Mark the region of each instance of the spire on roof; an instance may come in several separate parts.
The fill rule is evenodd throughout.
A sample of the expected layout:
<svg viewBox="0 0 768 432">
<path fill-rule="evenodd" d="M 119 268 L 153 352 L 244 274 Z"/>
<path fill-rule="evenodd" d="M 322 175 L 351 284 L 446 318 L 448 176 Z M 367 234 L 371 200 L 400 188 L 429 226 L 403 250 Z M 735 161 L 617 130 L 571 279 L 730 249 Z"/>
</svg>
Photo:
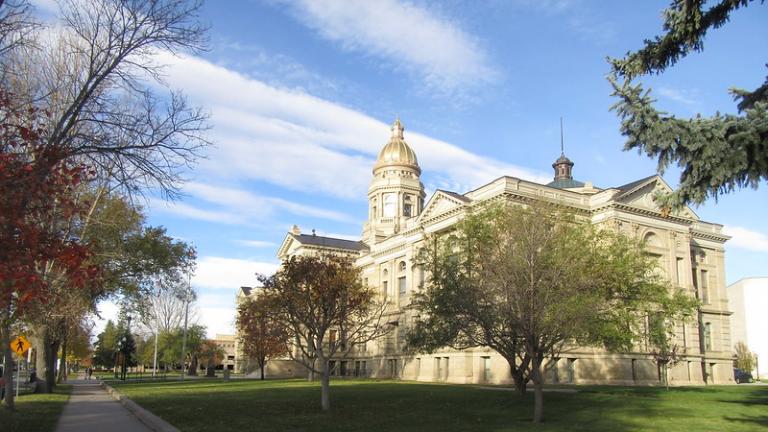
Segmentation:
<svg viewBox="0 0 768 432">
<path fill-rule="evenodd" d="M 392 129 L 392 137 L 395 138 L 403 139 L 404 135 L 403 136 L 404 128 L 401 123 L 398 114 L 395 121 L 392 126 L 391 131 Z"/>
</svg>

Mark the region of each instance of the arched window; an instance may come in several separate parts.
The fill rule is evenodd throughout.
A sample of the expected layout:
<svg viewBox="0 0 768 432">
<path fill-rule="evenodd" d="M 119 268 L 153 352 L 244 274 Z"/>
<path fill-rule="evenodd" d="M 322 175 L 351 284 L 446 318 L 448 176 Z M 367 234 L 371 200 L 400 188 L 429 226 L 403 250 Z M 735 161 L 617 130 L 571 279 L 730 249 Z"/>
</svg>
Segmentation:
<svg viewBox="0 0 768 432">
<path fill-rule="evenodd" d="M 388 193 L 383 195 L 383 217 L 396 217 L 397 198 L 396 193 Z"/>
<path fill-rule="evenodd" d="M 653 247 L 663 247 L 663 245 L 659 236 L 652 232 L 648 232 L 644 237 L 644 242 L 646 246 Z"/>
<path fill-rule="evenodd" d="M 404 273 L 406 270 L 406 263 L 405 261 L 401 261 L 398 267 L 399 273 Z"/>
</svg>

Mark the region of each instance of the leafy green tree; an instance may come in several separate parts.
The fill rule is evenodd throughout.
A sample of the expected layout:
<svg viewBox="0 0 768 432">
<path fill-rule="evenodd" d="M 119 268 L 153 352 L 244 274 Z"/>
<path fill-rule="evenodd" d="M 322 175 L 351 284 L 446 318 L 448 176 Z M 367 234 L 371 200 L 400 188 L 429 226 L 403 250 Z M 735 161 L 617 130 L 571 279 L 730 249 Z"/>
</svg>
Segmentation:
<svg viewBox="0 0 768 432">
<path fill-rule="evenodd" d="M 614 89 L 613 94 L 618 100 L 612 108 L 621 119 L 621 133 L 626 137 L 625 150 L 635 149 L 658 159 L 658 170 L 661 174 L 669 165 L 674 164 L 682 168 L 679 188 L 671 194 L 658 197 L 665 209 L 674 209 L 691 203 L 700 204 L 707 200 L 743 187 L 757 188 L 760 181 L 768 179 L 768 79 L 754 91 L 732 89 L 731 93 L 737 103 L 738 114 L 716 114 L 710 117 L 697 116 L 690 119 L 679 118 L 656 109 L 651 93 L 633 80 L 644 75 L 661 73 L 691 52 L 703 50 L 705 36 L 710 29 L 716 29 L 728 22 L 731 13 L 750 4 L 752 0 L 720 0 L 710 7 L 705 6 L 707 0 L 674 0 L 664 14 L 664 35 L 645 41 L 643 49 L 627 53 L 623 59 L 610 59 L 613 71 L 609 79 Z"/>
<path fill-rule="evenodd" d="M 179 360 L 182 356 L 183 338 L 183 328 L 178 328 L 168 332 L 160 333 L 158 357 L 167 365 L 178 365 Z M 201 325 L 195 324 L 188 327 L 187 334 L 186 351 L 184 355 L 185 362 L 189 365 L 188 373 L 191 375 L 196 374 L 196 367 L 192 368 L 192 364 L 196 362 L 195 353 L 197 353 L 206 337 L 206 328 Z"/>
<path fill-rule="evenodd" d="M 750 351 L 747 345 L 744 342 L 740 341 L 735 344 L 735 354 L 734 367 L 738 368 L 751 373 L 755 369 L 756 365 L 755 355 Z"/>
<path fill-rule="evenodd" d="M 535 389 L 534 422 L 542 421 L 544 372 L 562 352 L 575 345 L 604 347 L 611 350 L 630 349 L 637 338 L 644 335 L 642 316 L 651 313 L 672 321 L 692 312 L 695 303 L 681 291 L 672 292 L 654 273 L 656 262 L 644 253 L 641 243 L 609 229 L 600 229 L 556 207 L 541 204 L 527 207 L 509 204 L 488 208 L 466 217 L 453 232 L 429 238 L 420 253 L 423 266 L 430 274 L 424 289 L 414 295 L 413 305 L 421 316 L 407 337 L 409 347 L 428 352 L 447 346 L 457 348 L 488 347 L 499 353 L 509 363 L 516 388 L 523 395 L 530 379 Z"/>
<path fill-rule="evenodd" d="M 118 337 L 118 333 L 116 325 L 112 320 L 108 320 L 104 330 L 97 336 L 97 340 L 95 344 L 94 359 L 94 365 L 104 367 L 114 367 L 115 349 Z"/>
</svg>

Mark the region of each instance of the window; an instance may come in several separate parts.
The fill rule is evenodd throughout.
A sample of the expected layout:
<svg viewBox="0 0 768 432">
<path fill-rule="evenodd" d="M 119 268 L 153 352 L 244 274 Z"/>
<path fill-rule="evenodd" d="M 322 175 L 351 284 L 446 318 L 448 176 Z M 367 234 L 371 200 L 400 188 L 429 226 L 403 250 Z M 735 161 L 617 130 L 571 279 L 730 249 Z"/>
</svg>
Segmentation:
<svg viewBox="0 0 768 432">
<path fill-rule="evenodd" d="M 389 372 L 391 377 L 397 377 L 398 367 L 397 363 L 397 359 L 390 359 L 388 360 L 389 366 Z"/>
<path fill-rule="evenodd" d="M 397 198 L 395 193 L 388 193 L 384 194 L 383 201 L 383 205 L 384 217 L 394 217 L 396 214 Z"/>
<path fill-rule="evenodd" d="M 388 270 L 384 269 L 382 272 L 382 287 L 383 295 L 386 296 L 389 294 L 388 289 Z"/>
<path fill-rule="evenodd" d="M 406 217 L 411 217 L 412 215 L 412 205 L 409 203 L 405 203 L 403 209 L 403 215 Z"/>
<path fill-rule="evenodd" d="M 398 285 L 399 293 L 401 296 L 406 294 L 406 278 L 407 277 L 403 276 L 398 278 Z"/>
<path fill-rule="evenodd" d="M 399 273 L 404 273 L 406 269 L 406 265 L 405 261 L 401 261 L 398 266 Z"/>
<path fill-rule="evenodd" d="M 692 279 L 694 290 L 694 294 L 696 299 L 700 299 L 700 295 L 698 287 L 698 280 L 697 269 L 693 267 L 692 272 Z"/>
<path fill-rule="evenodd" d="M 416 378 L 418 378 L 420 374 L 421 366 L 421 358 L 416 358 L 415 373 Z"/>
<path fill-rule="evenodd" d="M 712 340 L 711 327 L 711 323 L 705 323 L 704 328 L 704 339 L 705 351 L 711 351 L 712 349 Z"/>
<path fill-rule="evenodd" d="M 701 292 L 701 299 L 704 304 L 709 304 L 710 302 L 709 296 L 708 277 L 708 272 L 705 270 L 701 270 L 701 278 L 700 282 Z"/>
<path fill-rule="evenodd" d="M 444 376 L 443 378 L 447 380 L 449 376 L 449 359 L 448 357 L 444 357 Z"/>
<path fill-rule="evenodd" d="M 491 374 L 490 361 L 490 357 L 486 356 L 485 357 L 481 357 L 482 361 L 483 371 L 483 381 L 487 383 L 488 382 L 490 382 Z"/>
<path fill-rule="evenodd" d="M 568 358 L 567 361 L 567 382 L 570 383 L 574 383 L 575 379 L 575 364 L 577 359 L 575 358 Z"/>
<path fill-rule="evenodd" d="M 676 273 L 677 281 L 677 285 L 679 286 L 683 286 L 683 281 L 684 263 L 684 259 L 677 256 L 676 261 L 676 267 L 677 271 Z"/>
</svg>

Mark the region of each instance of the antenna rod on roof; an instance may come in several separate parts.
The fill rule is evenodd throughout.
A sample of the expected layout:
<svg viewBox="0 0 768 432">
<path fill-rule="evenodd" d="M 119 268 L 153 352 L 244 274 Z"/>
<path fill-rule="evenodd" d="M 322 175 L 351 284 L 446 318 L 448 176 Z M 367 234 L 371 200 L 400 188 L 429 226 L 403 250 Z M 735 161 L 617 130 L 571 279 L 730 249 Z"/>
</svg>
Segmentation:
<svg viewBox="0 0 768 432">
<path fill-rule="evenodd" d="M 561 154 L 565 155 L 564 154 L 564 148 L 563 129 L 563 118 L 561 115 L 560 120 L 560 126 L 561 150 Z"/>
</svg>

